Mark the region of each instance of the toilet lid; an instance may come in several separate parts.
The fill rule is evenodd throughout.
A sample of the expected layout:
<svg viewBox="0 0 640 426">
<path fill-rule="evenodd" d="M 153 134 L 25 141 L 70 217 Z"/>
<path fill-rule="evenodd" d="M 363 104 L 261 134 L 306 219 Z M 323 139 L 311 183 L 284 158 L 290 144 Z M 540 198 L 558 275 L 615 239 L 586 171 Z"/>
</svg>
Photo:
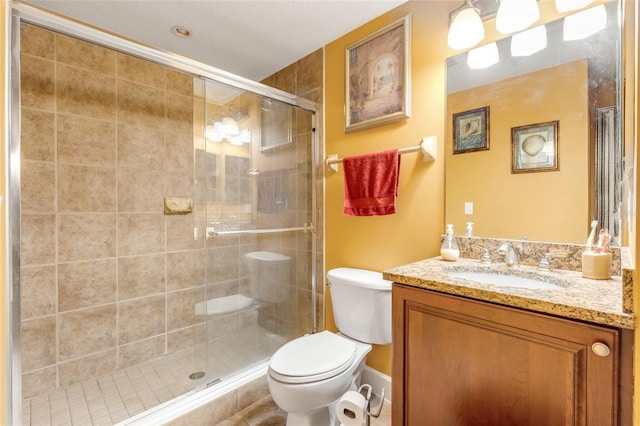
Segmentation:
<svg viewBox="0 0 640 426">
<path fill-rule="evenodd" d="M 289 383 L 307 383 L 326 379 L 341 373 L 351 366 L 356 356 L 356 343 L 328 331 L 318 333 L 309 335 L 298 338 L 282 346 L 272 357 L 270 363 L 271 376 L 278 380 Z"/>
</svg>

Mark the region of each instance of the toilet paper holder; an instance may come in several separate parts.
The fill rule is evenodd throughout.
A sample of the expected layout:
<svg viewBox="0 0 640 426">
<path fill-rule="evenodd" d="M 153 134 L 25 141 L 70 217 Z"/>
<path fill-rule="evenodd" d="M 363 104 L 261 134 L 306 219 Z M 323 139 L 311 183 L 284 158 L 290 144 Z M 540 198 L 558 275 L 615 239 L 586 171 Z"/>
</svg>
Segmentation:
<svg viewBox="0 0 640 426">
<path fill-rule="evenodd" d="M 363 384 L 357 389 L 347 391 L 338 401 L 336 407 L 336 420 L 335 424 L 342 426 L 347 425 L 370 426 L 370 421 L 371 417 L 377 418 L 380 416 L 384 402 L 385 389 L 383 387 L 380 398 L 380 402 L 375 409 L 371 409 L 370 405 L 372 400 L 372 386 L 368 384 Z"/>
<path fill-rule="evenodd" d="M 370 426 L 370 417 L 378 418 L 380 416 L 384 402 L 385 390 L 383 387 L 380 396 L 380 402 L 377 407 L 373 410 L 370 409 L 370 406 L 372 394 L 372 386 L 368 384 L 362 384 L 358 390 L 361 395 L 364 388 L 366 391 L 366 395 L 364 395 L 366 400 L 366 408 L 365 412 L 366 414 L 366 426 Z"/>
</svg>

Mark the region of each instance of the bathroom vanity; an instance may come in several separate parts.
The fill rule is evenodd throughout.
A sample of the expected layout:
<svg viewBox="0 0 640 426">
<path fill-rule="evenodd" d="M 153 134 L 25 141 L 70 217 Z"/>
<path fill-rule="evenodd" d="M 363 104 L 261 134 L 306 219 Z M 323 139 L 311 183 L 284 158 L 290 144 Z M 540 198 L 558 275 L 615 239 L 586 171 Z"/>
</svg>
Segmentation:
<svg viewBox="0 0 640 426">
<path fill-rule="evenodd" d="M 623 310 L 621 277 L 599 281 L 583 279 L 579 272 L 563 271 L 540 272 L 537 267 L 521 266 L 515 270 L 499 265 L 482 265 L 476 260 L 461 259 L 457 262 L 447 262 L 434 258 L 386 271 L 383 278 L 393 281 L 393 425 L 400 425 L 631 425 L 632 344 L 634 317 Z M 521 287 L 476 281 L 479 273 L 497 275 L 517 283 Z M 459 275 L 463 270 L 477 275 Z M 542 287 L 550 282 L 558 288 Z"/>
</svg>

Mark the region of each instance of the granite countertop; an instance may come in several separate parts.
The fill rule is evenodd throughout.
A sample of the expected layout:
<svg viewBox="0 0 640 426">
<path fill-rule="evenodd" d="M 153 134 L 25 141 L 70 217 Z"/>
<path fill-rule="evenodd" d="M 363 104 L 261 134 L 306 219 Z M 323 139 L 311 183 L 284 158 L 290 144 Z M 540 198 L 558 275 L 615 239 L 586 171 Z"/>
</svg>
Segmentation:
<svg viewBox="0 0 640 426">
<path fill-rule="evenodd" d="M 460 258 L 455 262 L 443 261 L 439 256 L 384 271 L 383 278 L 397 283 L 426 289 L 538 312 L 605 325 L 629 329 L 635 329 L 635 315 L 623 311 L 623 285 L 621 276 L 615 276 L 607 280 L 595 280 L 583 278 L 581 272 L 562 270 L 543 271 L 533 266 L 520 266 L 509 268 L 502 264 L 482 264 L 477 260 Z M 447 272 L 456 270 L 482 272 L 490 271 L 494 273 L 541 279 L 557 285 L 558 289 L 534 289 L 493 285 L 449 276 Z"/>
</svg>

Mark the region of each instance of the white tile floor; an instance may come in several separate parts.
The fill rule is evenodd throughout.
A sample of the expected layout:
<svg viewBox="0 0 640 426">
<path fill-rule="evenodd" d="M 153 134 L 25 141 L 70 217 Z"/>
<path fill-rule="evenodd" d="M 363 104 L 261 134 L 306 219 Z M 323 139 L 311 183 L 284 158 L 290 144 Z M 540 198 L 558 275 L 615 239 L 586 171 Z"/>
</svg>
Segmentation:
<svg viewBox="0 0 640 426">
<path fill-rule="evenodd" d="M 60 389 L 51 394 L 38 396 L 23 401 L 22 426 L 103 426 L 115 424 L 194 389 L 196 385 L 221 377 L 267 359 L 285 341 L 280 337 L 266 332 L 255 325 L 227 337 L 210 341 L 206 350 L 191 350 L 178 353 L 137 366 L 117 371 L 109 375 Z M 188 377 L 205 364 L 205 356 L 208 361 L 208 377 L 198 382 Z"/>
<path fill-rule="evenodd" d="M 111 425 L 194 389 L 195 382 L 188 377 L 194 371 L 195 361 L 193 351 L 186 351 L 174 355 L 156 360 L 146 364 L 117 371 L 112 374 L 59 389 L 55 393 L 39 396 L 23 401 L 23 425 L 43 426 L 80 425 Z"/>
</svg>

